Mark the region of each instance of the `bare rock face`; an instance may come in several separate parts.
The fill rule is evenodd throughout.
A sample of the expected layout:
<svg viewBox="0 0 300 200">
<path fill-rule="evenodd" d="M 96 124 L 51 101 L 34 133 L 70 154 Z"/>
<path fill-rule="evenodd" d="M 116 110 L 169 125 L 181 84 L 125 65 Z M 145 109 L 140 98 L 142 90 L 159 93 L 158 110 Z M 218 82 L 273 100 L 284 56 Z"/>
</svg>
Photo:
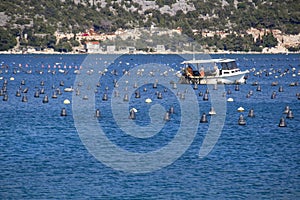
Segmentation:
<svg viewBox="0 0 300 200">
<path fill-rule="evenodd" d="M 5 13 L 6 12 L 0 12 L 0 26 L 5 26 L 6 22 L 10 19 L 9 18 Z"/>
</svg>

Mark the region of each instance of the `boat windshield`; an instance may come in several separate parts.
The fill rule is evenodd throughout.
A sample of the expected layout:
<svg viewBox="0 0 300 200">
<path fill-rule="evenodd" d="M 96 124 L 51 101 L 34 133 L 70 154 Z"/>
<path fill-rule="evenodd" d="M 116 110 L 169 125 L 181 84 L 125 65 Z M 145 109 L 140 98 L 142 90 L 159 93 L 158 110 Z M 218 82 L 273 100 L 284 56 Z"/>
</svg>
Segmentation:
<svg viewBox="0 0 300 200">
<path fill-rule="evenodd" d="M 221 63 L 222 69 L 225 70 L 230 70 L 238 68 L 236 62 L 232 61 L 233 62 L 225 62 Z"/>
</svg>

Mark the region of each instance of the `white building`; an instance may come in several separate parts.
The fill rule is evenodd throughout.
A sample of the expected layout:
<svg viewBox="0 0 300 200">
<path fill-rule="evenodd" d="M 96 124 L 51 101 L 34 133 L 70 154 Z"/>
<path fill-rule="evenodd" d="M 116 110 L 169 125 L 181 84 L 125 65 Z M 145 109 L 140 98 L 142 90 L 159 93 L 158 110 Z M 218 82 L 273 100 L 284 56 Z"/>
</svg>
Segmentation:
<svg viewBox="0 0 300 200">
<path fill-rule="evenodd" d="M 157 45 L 156 47 L 156 51 L 159 52 L 164 52 L 165 50 L 165 46 L 163 45 Z"/>
<path fill-rule="evenodd" d="M 85 49 L 87 53 L 97 53 L 101 52 L 100 42 L 96 41 L 87 41 L 85 44 Z"/>
<path fill-rule="evenodd" d="M 116 50 L 116 46 L 112 45 L 111 46 L 107 46 L 107 52 L 110 53 L 114 53 Z"/>
</svg>

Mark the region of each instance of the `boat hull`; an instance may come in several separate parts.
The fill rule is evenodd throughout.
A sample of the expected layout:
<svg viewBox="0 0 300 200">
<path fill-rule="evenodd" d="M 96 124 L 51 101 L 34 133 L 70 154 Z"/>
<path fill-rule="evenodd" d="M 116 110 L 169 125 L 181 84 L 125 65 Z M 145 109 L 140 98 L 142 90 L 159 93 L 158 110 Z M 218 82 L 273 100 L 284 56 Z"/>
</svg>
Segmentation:
<svg viewBox="0 0 300 200">
<path fill-rule="evenodd" d="M 180 82 L 183 82 L 181 83 L 202 84 L 241 84 L 245 83 L 245 74 L 249 73 L 247 72 L 249 71 L 242 71 L 244 72 L 240 72 L 233 74 L 229 75 L 213 76 L 209 76 L 201 77 L 197 76 L 185 77 L 186 80 Z"/>
</svg>

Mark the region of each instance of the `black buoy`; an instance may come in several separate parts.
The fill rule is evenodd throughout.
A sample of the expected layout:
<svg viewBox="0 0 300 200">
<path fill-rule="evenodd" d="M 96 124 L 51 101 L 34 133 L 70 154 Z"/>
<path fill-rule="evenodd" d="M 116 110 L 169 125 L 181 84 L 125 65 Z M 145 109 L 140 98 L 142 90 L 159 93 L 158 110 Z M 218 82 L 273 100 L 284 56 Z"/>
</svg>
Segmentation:
<svg viewBox="0 0 300 200">
<path fill-rule="evenodd" d="M 61 113 L 60 115 L 63 116 L 67 116 L 67 113 L 65 108 L 62 108 Z"/>
<path fill-rule="evenodd" d="M 254 111 L 252 107 L 249 111 L 248 116 L 249 117 L 255 117 Z"/>
<path fill-rule="evenodd" d="M 52 97 L 54 99 L 58 98 L 57 97 L 56 92 L 54 90 Z"/>
<path fill-rule="evenodd" d="M 214 84 L 213 89 L 214 90 L 218 90 L 217 84 Z"/>
<path fill-rule="evenodd" d="M 3 99 L 3 101 L 8 101 L 8 95 L 6 94 L 4 94 Z"/>
<path fill-rule="evenodd" d="M 103 101 L 107 101 L 108 100 L 108 96 L 107 93 L 104 93 L 102 99 Z"/>
<path fill-rule="evenodd" d="M 216 113 L 213 107 L 211 107 L 209 113 L 209 115 L 216 115 Z"/>
<path fill-rule="evenodd" d="M 45 94 L 45 90 L 46 89 L 42 88 L 41 87 L 40 94 Z"/>
<path fill-rule="evenodd" d="M 23 91 L 23 93 L 27 93 L 29 89 L 27 88 L 26 87 Z"/>
<path fill-rule="evenodd" d="M 209 97 L 208 99 L 208 94 L 206 92 L 203 97 L 203 101 L 208 101 Z"/>
<path fill-rule="evenodd" d="M 285 108 L 284 112 L 282 113 L 287 114 L 288 114 L 288 113 L 290 109 L 291 108 L 287 105 Z"/>
<path fill-rule="evenodd" d="M 199 95 L 199 96 L 203 96 L 203 94 L 200 90 Z"/>
<path fill-rule="evenodd" d="M 21 95 L 20 90 L 17 90 L 16 95 L 16 97 L 20 97 Z"/>
<path fill-rule="evenodd" d="M 278 82 L 273 82 L 272 81 L 271 86 L 277 86 L 278 84 Z"/>
<path fill-rule="evenodd" d="M 261 87 L 262 86 L 258 85 L 256 91 L 262 92 L 261 91 Z"/>
<path fill-rule="evenodd" d="M 183 93 L 181 93 L 180 98 L 181 100 L 185 100 L 185 94 Z"/>
<path fill-rule="evenodd" d="M 79 96 L 80 94 L 80 90 L 78 88 L 76 91 L 76 96 Z"/>
<path fill-rule="evenodd" d="M 236 85 L 235 87 L 235 91 L 240 91 L 240 89 L 239 85 Z"/>
<path fill-rule="evenodd" d="M 119 97 L 120 96 L 118 91 L 116 89 L 114 92 L 114 97 Z"/>
<path fill-rule="evenodd" d="M 278 92 L 283 92 L 283 86 L 279 86 Z"/>
<path fill-rule="evenodd" d="M 287 114 L 286 118 L 291 119 L 295 118 L 294 117 L 292 110 L 289 110 Z"/>
<path fill-rule="evenodd" d="M 136 117 L 135 113 L 133 109 L 131 109 L 130 112 L 129 119 L 133 119 L 133 121 Z"/>
<path fill-rule="evenodd" d="M 256 81 L 252 83 L 252 86 L 258 86 L 259 82 L 258 84 L 258 81 Z"/>
<path fill-rule="evenodd" d="M 35 90 L 34 96 L 35 98 L 39 98 L 40 91 L 39 93 L 38 89 L 36 92 Z"/>
<path fill-rule="evenodd" d="M 100 110 L 98 109 L 96 109 L 95 116 L 96 118 L 100 118 L 101 114 L 100 115 Z"/>
<path fill-rule="evenodd" d="M 2 90 L 5 94 L 7 91 L 7 86 L 3 86 L 2 89 Z"/>
<path fill-rule="evenodd" d="M 22 98 L 22 102 L 28 102 L 28 99 L 26 95 L 25 94 Z"/>
<path fill-rule="evenodd" d="M 159 99 L 162 99 L 162 93 L 160 91 L 157 95 L 158 100 Z"/>
<path fill-rule="evenodd" d="M 284 118 L 282 117 L 280 120 L 279 127 L 286 127 L 287 126 Z"/>
<path fill-rule="evenodd" d="M 205 113 L 203 113 L 200 120 L 200 123 L 208 123 L 208 121 Z"/>
<path fill-rule="evenodd" d="M 173 89 L 177 89 L 177 84 L 175 83 L 173 83 Z"/>
<path fill-rule="evenodd" d="M 140 97 L 140 93 L 141 92 L 137 91 L 135 93 L 135 98 L 140 98 L 141 96 Z"/>
<path fill-rule="evenodd" d="M 81 81 L 79 82 L 78 82 L 77 86 L 78 84 L 78 88 L 79 87 L 83 86 L 83 82 Z"/>
<path fill-rule="evenodd" d="M 246 125 L 246 121 L 243 116 L 244 115 L 240 115 L 238 122 L 239 125 Z"/>
<path fill-rule="evenodd" d="M 276 92 L 274 90 L 271 96 L 271 99 L 275 99 L 276 97 Z"/>
<path fill-rule="evenodd" d="M 153 84 L 153 88 L 157 88 L 157 83 L 155 81 Z"/>
<path fill-rule="evenodd" d="M 58 95 L 62 95 L 62 93 L 60 89 L 58 88 L 57 87 L 56 92 Z"/>
<path fill-rule="evenodd" d="M 166 112 L 164 117 L 164 121 L 169 121 L 170 119 L 170 113 L 168 112 Z"/>
<path fill-rule="evenodd" d="M 45 95 L 42 102 L 44 103 L 48 103 L 49 101 L 48 97 L 49 96 Z"/>
<path fill-rule="evenodd" d="M 194 90 L 198 90 L 198 84 L 196 82 L 193 87 Z"/>
<path fill-rule="evenodd" d="M 124 101 L 126 102 L 130 100 L 129 99 L 128 94 L 125 94 L 123 100 Z"/>
<path fill-rule="evenodd" d="M 172 105 L 169 110 L 169 113 L 172 114 L 174 113 L 174 107 Z"/>
</svg>

